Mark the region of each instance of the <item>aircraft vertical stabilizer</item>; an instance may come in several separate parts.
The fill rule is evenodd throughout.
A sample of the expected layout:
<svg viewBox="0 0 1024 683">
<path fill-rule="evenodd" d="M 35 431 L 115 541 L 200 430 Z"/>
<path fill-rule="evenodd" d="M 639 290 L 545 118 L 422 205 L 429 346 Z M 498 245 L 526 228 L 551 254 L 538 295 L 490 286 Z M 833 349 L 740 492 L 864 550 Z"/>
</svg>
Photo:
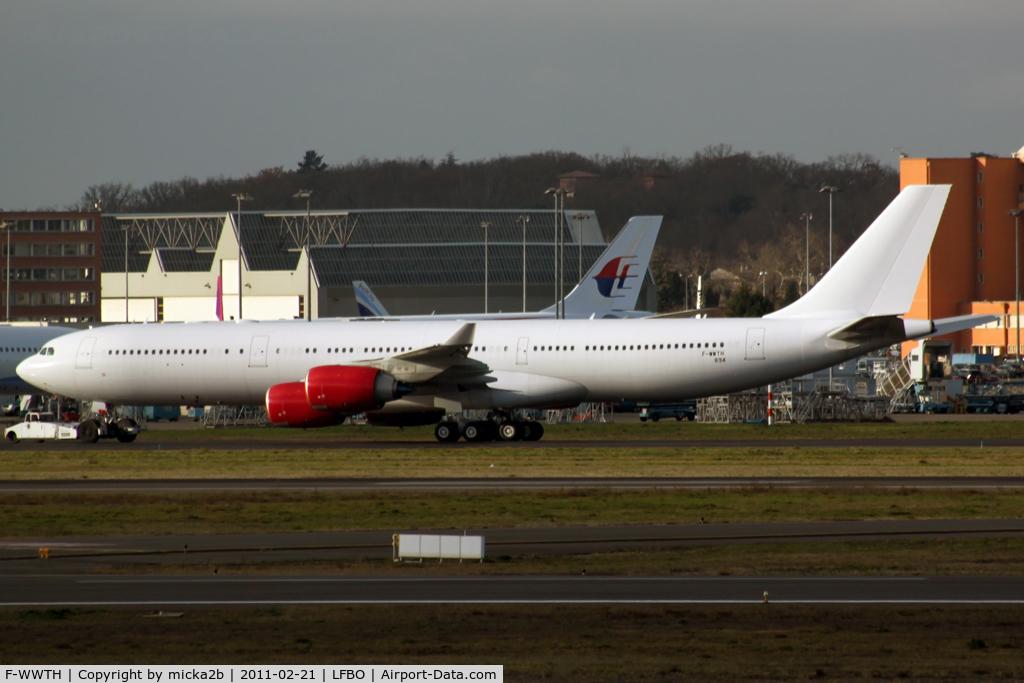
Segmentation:
<svg viewBox="0 0 1024 683">
<path fill-rule="evenodd" d="M 919 185 L 905 188 L 822 279 L 804 296 L 789 306 L 764 317 L 773 318 L 795 318 L 830 317 L 852 319 L 871 316 L 903 315 L 909 310 L 951 186 L 947 185 Z"/>
<path fill-rule="evenodd" d="M 365 281 L 354 281 L 353 284 L 356 301 L 360 317 L 389 317 L 389 314 L 383 305 L 379 300 Z"/>
<path fill-rule="evenodd" d="M 566 317 L 573 318 L 587 317 L 593 314 L 600 318 L 603 313 L 634 310 L 649 264 L 662 221 L 663 216 L 640 216 L 631 218 L 582 280 L 565 298 Z M 554 311 L 553 305 L 544 311 Z"/>
</svg>

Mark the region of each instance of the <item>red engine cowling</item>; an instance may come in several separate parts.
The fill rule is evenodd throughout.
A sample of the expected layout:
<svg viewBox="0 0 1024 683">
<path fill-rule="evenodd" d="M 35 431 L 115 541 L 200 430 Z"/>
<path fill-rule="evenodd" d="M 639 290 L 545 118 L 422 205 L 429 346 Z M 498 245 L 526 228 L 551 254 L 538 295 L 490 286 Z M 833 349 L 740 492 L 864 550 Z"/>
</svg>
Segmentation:
<svg viewBox="0 0 1024 683">
<path fill-rule="evenodd" d="M 378 369 L 359 366 L 321 366 L 310 369 L 305 381 L 305 393 L 309 406 L 319 411 L 337 411 L 349 414 L 355 414 L 380 408 L 387 402 L 398 398 L 410 392 L 413 388 L 398 381 L 391 375 Z"/>
<path fill-rule="evenodd" d="M 344 416 L 340 417 L 332 412 L 317 410 L 310 407 L 307 399 L 305 385 L 302 381 L 273 385 L 268 391 L 266 397 L 266 407 L 269 420 L 272 424 L 279 425 L 285 424 L 289 427 L 298 428 L 305 428 L 326 427 L 341 424 L 344 420 Z"/>
</svg>

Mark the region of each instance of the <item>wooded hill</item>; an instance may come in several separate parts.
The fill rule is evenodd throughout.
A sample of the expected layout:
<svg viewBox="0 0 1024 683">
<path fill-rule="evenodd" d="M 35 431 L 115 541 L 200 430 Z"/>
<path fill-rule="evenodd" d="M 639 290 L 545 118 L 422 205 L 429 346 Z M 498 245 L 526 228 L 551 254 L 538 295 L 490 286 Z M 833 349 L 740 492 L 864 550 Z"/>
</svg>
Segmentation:
<svg viewBox="0 0 1024 683">
<path fill-rule="evenodd" d="M 123 183 L 98 184 L 85 191 L 79 207 L 91 209 L 97 202 L 106 213 L 230 211 L 236 208 L 232 193 L 245 192 L 254 199 L 243 207 L 250 210 L 304 209 L 306 201 L 292 197 L 300 189 L 312 190 L 313 209 L 434 208 L 550 208 L 554 204 L 544 191 L 559 184 L 559 176 L 578 170 L 598 176 L 580 179 L 565 208 L 595 209 L 607 237 L 613 236 L 632 215 L 665 215 L 655 267 L 661 291 L 660 311 L 684 306 L 685 276 L 708 275 L 715 269 L 724 268 L 761 291 L 760 272 L 766 272 L 768 298 L 777 304 L 805 290 L 805 223 L 800 215 L 811 212 L 811 282 L 828 267 L 828 195 L 818 191 L 824 185 L 839 187 L 834 206 L 835 259 L 870 223 L 898 193 L 899 182 L 896 170 L 869 156 L 857 154 L 835 156 L 818 163 L 803 164 L 789 156 L 735 152 L 727 145 L 712 146 L 686 159 L 671 157 L 648 158 L 630 155 L 586 157 L 575 153 L 549 152 L 460 163 L 451 153 L 445 159 L 361 160 L 341 166 L 326 166 L 315 152 L 308 152 L 296 170 L 272 167 L 242 179 L 218 177 L 202 181 L 189 177 L 139 188 Z"/>
</svg>

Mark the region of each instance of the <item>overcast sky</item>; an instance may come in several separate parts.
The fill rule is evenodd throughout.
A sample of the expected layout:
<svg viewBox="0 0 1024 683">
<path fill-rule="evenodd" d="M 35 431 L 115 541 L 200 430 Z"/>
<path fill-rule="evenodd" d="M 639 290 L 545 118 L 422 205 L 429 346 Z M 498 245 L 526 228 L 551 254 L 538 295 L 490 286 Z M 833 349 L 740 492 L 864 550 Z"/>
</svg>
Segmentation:
<svg viewBox="0 0 1024 683">
<path fill-rule="evenodd" d="M 689 155 L 709 144 L 727 143 L 739 150 L 791 154 L 805 162 L 841 153 L 866 152 L 895 164 L 894 146 L 914 156 L 964 156 L 975 150 L 1007 156 L 1024 145 L 1024 9 L 1020 0 L 965 2 L 930 0 L 840 1 L 521 0 L 501 2 L 481 0 L 4 0 L 0 19 L 0 208 L 66 207 L 93 184 L 118 180 L 139 186 L 182 177 L 245 176 L 275 165 L 293 169 L 306 149 L 316 149 L 332 165 L 367 157 L 443 157 L 450 149 L 460 161 L 557 149 L 589 154 Z"/>
</svg>

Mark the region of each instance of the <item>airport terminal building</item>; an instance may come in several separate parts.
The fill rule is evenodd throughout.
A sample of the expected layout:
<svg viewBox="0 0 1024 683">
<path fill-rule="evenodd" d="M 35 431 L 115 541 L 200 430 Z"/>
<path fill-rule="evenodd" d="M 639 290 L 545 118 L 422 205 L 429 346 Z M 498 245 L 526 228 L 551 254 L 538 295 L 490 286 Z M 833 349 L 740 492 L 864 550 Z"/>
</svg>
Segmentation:
<svg viewBox="0 0 1024 683">
<path fill-rule="evenodd" d="M 101 318 L 103 322 L 216 320 L 220 286 L 224 320 L 241 317 L 258 320 L 358 316 L 351 282 L 364 279 L 391 314 L 469 313 L 523 310 L 524 288 L 527 310 L 539 310 L 555 302 L 556 214 L 549 210 L 491 210 L 411 209 L 401 210 L 212 213 L 141 215 L 102 215 Z M 605 250 L 606 244 L 594 211 L 567 211 L 563 223 L 565 291 L 569 291 Z M 655 310 L 656 289 L 649 271 L 637 307 Z"/>
</svg>

